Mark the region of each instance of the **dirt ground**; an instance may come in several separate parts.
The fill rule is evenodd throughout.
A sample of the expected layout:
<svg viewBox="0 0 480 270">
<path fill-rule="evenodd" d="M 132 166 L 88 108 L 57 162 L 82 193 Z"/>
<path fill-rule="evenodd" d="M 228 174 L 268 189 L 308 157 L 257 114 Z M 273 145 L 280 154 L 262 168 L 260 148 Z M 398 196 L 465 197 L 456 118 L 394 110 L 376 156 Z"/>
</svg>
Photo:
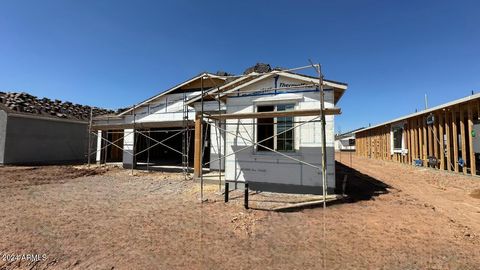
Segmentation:
<svg viewBox="0 0 480 270">
<path fill-rule="evenodd" d="M 40 167 L 0 167 L 0 269 L 276 269 L 426 269 L 480 269 L 480 178 L 461 176 L 392 163 L 353 157 L 351 164 L 348 153 L 337 156 L 337 176 L 340 194 L 344 176 L 347 175 L 346 198 L 329 204 L 326 211 L 319 207 L 282 212 L 243 209 L 243 195 L 239 192 L 232 193 L 230 202 L 225 204 L 217 185 L 206 185 L 205 192 L 208 202 L 199 203 L 199 184 L 184 179 L 182 174 L 155 172 L 135 172 L 135 176 L 130 176 L 130 171 L 111 167 L 60 166 Z M 251 194 L 252 205 L 271 196 L 261 194 Z M 37 257 L 23 258 L 13 256 L 26 254 Z"/>
</svg>

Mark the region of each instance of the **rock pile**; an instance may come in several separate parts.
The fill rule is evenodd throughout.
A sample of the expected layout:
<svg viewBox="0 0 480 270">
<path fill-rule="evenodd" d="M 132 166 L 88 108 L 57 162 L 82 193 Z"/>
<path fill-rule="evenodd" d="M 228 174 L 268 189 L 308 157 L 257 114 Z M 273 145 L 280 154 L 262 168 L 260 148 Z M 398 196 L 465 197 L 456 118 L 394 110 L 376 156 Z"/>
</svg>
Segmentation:
<svg viewBox="0 0 480 270">
<path fill-rule="evenodd" d="M 12 92 L 0 92 L 0 103 L 12 110 L 17 112 L 34 114 L 53 117 L 82 120 L 89 120 L 91 108 L 92 110 L 93 116 L 97 116 L 101 115 L 114 113 L 114 111 L 93 107 L 76 104 L 69 102 L 63 102 L 59 100 L 52 100 L 45 98 L 40 99 L 34 96 L 24 92 L 20 93 Z"/>
</svg>

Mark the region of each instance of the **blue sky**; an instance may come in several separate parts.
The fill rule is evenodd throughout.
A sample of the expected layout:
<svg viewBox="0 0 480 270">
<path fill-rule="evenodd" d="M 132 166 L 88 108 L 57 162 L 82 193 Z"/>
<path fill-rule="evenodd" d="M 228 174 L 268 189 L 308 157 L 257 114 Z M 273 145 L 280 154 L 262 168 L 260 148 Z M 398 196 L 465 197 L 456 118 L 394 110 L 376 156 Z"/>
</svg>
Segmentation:
<svg viewBox="0 0 480 270">
<path fill-rule="evenodd" d="M 125 107 L 149 97 L 203 71 L 224 71 L 239 73 L 257 62 L 266 62 L 274 66 L 295 67 L 308 64 L 308 59 L 322 63 L 326 78 L 349 83 L 349 89 L 339 104 L 344 113 L 336 119 L 336 129 L 347 130 L 384 121 L 413 112 L 424 107 L 424 94 L 428 94 L 430 106 L 436 105 L 480 91 L 480 1 L 474 1 L 203 1 L 116 1 L 86 0 L 81 1 L 49 0 L 37 1 L 1 0 L 0 5 L 0 91 L 25 91 L 41 97 L 47 97 L 110 108 Z"/>
</svg>

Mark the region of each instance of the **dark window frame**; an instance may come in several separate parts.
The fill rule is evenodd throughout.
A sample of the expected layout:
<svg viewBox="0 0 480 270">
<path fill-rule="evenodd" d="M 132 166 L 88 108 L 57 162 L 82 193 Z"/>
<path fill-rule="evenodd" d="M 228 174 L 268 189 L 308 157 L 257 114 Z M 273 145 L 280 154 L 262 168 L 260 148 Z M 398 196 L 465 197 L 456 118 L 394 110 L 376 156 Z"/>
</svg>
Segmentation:
<svg viewBox="0 0 480 270">
<path fill-rule="evenodd" d="M 291 153 L 296 151 L 295 147 L 294 116 L 286 116 L 285 117 L 263 118 L 258 118 L 256 128 L 256 143 L 277 133 L 277 136 L 257 145 L 256 151 L 261 152 L 269 152 L 271 151 L 261 146 L 263 145 L 279 152 L 286 152 Z M 257 105 L 257 112 L 268 111 L 286 111 L 295 109 L 295 103 L 286 103 L 284 104 Z M 282 133 L 284 131 L 290 129 L 289 131 Z"/>
</svg>

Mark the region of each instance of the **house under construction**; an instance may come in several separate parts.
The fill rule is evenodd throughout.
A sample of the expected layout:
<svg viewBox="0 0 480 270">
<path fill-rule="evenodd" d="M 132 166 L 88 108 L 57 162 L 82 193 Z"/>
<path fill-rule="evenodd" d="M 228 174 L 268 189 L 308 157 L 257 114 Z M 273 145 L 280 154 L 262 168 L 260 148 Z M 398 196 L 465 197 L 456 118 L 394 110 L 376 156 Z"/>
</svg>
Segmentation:
<svg viewBox="0 0 480 270">
<path fill-rule="evenodd" d="M 293 69 L 271 69 L 269 65 L 259 64 L 238 76 L 222 73 L 203 73 L 132 107 L 116 115 L 97 118 L 91 123 L 91 130 L 98 138 L 97 149 L 92 149 L 89 156 L 95 155 L 97 162 L 122 162 L 125 168 L 153 168 L 173 166 L 188 172 L 193 164 L 194 176 L 202 180 L 205 172 L 218 172 L 218 181 L 232 183 L 236 186 L 249 183 L 251 189 L 284 192 L 321 194 L 324 186 L 331 191 L 335 188 L 334 149 L 334 115 L 341 112 L 336 105 L 348 87 L 345 83 L 323 80 L 323 76 L 310 76 L 296 72 L 302 69 L 321 67 L 316 65 Z M 325 140 L 322 142 L 322 124 L 324 124 Z M 326 186 L 321 182 L 325 175 Z M 321 163 L 325 155 L 325 167 Z"/>
<path fill-rule="evenodd" d="M 356 151 L 357 155 L 376 159 L 389 160 L 402 163 L 433 168 L 465 174 L 478 175 L 480 150 L 480 142 L 479 138 L 480 128 L 480 94 L 473 94 L 466 97 L 374 126 L 363 129 L 356 132 Z"/>
</svg>

